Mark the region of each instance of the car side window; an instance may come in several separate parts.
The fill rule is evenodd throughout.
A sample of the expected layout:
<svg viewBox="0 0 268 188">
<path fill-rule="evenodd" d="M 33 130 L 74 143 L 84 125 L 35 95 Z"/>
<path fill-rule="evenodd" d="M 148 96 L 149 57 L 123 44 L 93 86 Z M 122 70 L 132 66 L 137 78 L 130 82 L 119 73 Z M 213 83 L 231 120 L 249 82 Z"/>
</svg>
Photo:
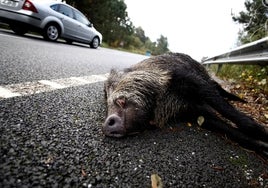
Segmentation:
<svg viewBox="0 0 268 188">
<path fill-rule="evenodd" d="M 88 20 L 83 14 L 76 10 L 74 10 L 75 18 L 75 19 L 81 23 L 86 24 L 84 25 L 89 25 L 90 23 Z"/>
<path fill-rule="evenodd" d="M 58 9 L 58 4 L 55 4 L 50 6 L 52 10 L 57 11 Z"/>
<path fill-rule="evenodd" d="M 69 17 L 73 18 L 73 12 L 71 8 L 67 6 L 63 5 L 57 5 L 59 6 L 57 10 L 58 12 L 63 14 Z"/>
</svg>

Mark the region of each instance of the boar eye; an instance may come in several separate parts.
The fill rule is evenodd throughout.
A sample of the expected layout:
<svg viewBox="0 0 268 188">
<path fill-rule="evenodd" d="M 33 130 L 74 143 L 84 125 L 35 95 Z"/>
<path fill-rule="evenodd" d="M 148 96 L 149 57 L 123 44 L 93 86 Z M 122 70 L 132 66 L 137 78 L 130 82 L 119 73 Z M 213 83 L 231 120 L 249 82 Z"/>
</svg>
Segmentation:
<svg viewBox="0 0 268 188">
<path fill-rule="evenodd" d="M 126 102 L 125 97 L 120 97 L 116 99 L 115 103 L 121 108 L 125 108 L 126 104 Z"/>
</svg>

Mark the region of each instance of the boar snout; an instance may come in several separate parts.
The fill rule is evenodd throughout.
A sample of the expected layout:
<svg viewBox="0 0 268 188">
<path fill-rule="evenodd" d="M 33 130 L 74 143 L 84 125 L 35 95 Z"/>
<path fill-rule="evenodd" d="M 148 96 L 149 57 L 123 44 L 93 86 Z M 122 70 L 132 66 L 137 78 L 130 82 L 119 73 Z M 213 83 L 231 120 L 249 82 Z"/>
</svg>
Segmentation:
<svg viewBox="0 0 268 188">
<path fill-rule="evenodd" d="M 102 128 L 103 133 L 107 136 L 114 137 L 124 137 L 122 136 L 126 135 L 126 129 L 123 124 L 122 118 L 115 114 L 111 114 L 113 115 L 108 116 L 104 123 L 104 124 Z"/>
</svg>

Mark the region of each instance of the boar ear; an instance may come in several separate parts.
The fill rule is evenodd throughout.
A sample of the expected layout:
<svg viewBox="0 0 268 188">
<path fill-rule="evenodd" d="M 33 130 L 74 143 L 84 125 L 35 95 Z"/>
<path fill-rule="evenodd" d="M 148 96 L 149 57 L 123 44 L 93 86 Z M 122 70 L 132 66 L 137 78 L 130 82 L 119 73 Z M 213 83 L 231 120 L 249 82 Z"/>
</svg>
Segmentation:
<svg viewBox="0 0 268 188">
<path fill-rule="evenodd" d="M 116 99 L 116 104 L 122 108 L 126 108 L 125 107 L 126 102 L 125 97 L 120 97 Z"/>
</svg>

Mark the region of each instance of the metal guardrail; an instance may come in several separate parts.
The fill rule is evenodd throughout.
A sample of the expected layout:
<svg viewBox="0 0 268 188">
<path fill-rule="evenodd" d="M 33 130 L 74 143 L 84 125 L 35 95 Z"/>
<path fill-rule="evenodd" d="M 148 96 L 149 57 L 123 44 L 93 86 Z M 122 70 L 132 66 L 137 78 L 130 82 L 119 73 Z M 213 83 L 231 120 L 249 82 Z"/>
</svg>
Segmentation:
<svg viewBox="0 0 268 188">
<path fill-rule="evenodd" d="M 225 63 L 232 64 L 251 64 L 268 65 L 268 37 L 265 37 L 265 38 L 246 44 L 236 48 L 226 53 L 206 59 L 201 62 L 203 64 L 221 64 Z"/>
</svg>

